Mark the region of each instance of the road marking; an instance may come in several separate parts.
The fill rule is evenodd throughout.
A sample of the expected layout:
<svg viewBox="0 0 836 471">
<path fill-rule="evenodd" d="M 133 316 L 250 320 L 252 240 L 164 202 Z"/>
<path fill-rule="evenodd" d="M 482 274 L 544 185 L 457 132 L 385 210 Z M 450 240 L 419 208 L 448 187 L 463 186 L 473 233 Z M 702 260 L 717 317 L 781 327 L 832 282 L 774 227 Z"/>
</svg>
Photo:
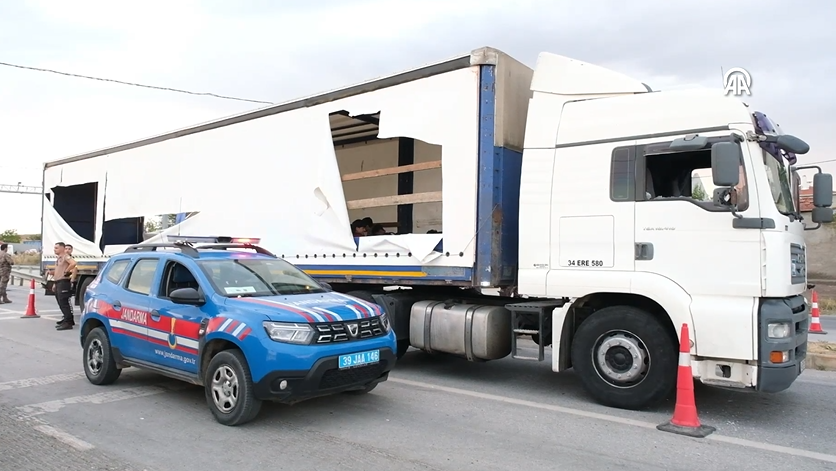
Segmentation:
<svg viewBox="0 0 836 471">
<path fill-rule="evenodd" d="M 73 381 L 86 377 L 83 373 L 68 373 L 49 376 L 23 379 L 5 382 L 0 383 L 0 392 L 4 391 L 52 384 L 60 382 Z"/>
<path fill-rule="evenodd" d="M 88 451 L 94 448 L 93 445 L 68 433 L 47 424 L 34 426 L 34 429 L 51 437 L 80 451 Z"/>
<path fill-rule="evenodd" d="M 620 424 L 655 430 L 657 425 L 653 423 L 565 407 L 479 392 L 398 378 L 390 377 L 387 381 L 419 388 L 440 391 L 458 395 L 544 410 Z M 732 437 L 714 433 L 704 439 L 761 450 L 774 452 L 792 456 L 809 458 L 832 463 L 836 463 L 836 455 L 821 453 Z"/>
<path fill-rule="evenodd" d="M 57 412 L 65 406 L 73 404 L 103 404 L 167 393 L 185 389 L 190 385 L 186 383 L 178 382 L 176 383 L 169 383 L 151 386 L 143 386 L 118 390 L 113 390 L 100 393 L 79 396 L 33 404 L 18 406 L 17 409 L 21 412 L 21 416 L 26 419 L 49 413 Z"/>
</svg>

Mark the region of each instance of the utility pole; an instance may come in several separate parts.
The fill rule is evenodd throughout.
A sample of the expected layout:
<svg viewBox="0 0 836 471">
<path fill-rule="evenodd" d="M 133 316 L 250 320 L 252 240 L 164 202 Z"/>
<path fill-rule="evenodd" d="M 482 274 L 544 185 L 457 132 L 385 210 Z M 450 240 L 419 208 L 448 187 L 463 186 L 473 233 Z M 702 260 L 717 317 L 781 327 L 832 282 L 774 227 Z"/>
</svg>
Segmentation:
<svg viewBox="0 0 836 471">
<path fill-rule="evenodd" d="M 12 184 L 0 184 L 0 193 L 34 194 L 41 195 L 43 194 L 43 187 L 23 185 L 20 181 L 16 185 Z"/>
</svg>

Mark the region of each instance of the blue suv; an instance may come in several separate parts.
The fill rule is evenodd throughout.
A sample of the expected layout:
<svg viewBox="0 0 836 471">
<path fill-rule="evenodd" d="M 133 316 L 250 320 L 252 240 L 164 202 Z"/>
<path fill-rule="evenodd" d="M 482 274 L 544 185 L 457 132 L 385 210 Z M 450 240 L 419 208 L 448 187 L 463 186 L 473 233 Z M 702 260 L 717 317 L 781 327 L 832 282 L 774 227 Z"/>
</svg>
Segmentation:
<svg viewBox="0 0 836 471">
<path fill-rule="evenodd" d="M 384 310 L 376 304 L 332 291 L 328 285 L 319 283 L 300 270 L 257 245 L 232 243 L 201 245 L 179 242 L 135 245 L 110 259 L 84 294 L 81 334 L 85 375 L 92 384 L 104 385 L 116 382 L 123 368 L 134 366 L 205 387 L 206 400 L 217 421 L 225 425 L 240 425 L 256 417 L 264 400 L 288 403 L 343 392 L 366 394 L 387 378 L 396 360 L 396 339 Z"/>
</svg>

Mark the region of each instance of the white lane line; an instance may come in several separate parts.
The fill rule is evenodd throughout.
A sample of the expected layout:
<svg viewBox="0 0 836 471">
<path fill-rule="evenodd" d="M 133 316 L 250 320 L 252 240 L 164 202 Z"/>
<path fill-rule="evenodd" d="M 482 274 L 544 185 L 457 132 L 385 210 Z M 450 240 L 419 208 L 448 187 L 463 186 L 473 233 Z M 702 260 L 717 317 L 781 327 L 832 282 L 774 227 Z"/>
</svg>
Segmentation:
<svg viewBox="0 0 836 471">
<path fill-rule="evenodd" d="M 78 380 L 86 376 L 82 373 L 68 373 L 49 376 L 23 379 L 5 382 L 0 383 L 0 392 L 4 391 L 52 384 L 60 382 L 64 382 Z"/>
<path fill-rule="evenodd" d="M 656 429 L 657 424 L 598 413 L 519 399 L 438 385 L 390 377 L 387 381 L 424 389 L 441 391 L 462 396 L 482 399 L 571 415 L 648 429 Z M 804 457 L 836 464 L 836 455 L 821 453 L 732 437 L 714 433 L 705 439 L 761 450 L 769 451 L 797 457 Z"/>
<path fill-rule="evenodd" d="M 44 434 L 54 438 L 63 443 L 79 451 L 88 451 L 94 448 L 93 445 L 68 433 L 49 425 L 44 424 L 35 426 L 34 429 Z"/>
<path fill-rule="evenodd" d="M 186 383 L 171 384 L 148 386 L 143 386 L 118 390 L 112 390 L 99 393 L 79 396 L 33 404 L 26 405 L 17 407 L 24 419 L 30 418 L 48 413 L 57 412 L 65 406 L 75 404 L 103 404 L 144 397 L 162 394 L 185 389 L 190 386 Z"/>
</svg>

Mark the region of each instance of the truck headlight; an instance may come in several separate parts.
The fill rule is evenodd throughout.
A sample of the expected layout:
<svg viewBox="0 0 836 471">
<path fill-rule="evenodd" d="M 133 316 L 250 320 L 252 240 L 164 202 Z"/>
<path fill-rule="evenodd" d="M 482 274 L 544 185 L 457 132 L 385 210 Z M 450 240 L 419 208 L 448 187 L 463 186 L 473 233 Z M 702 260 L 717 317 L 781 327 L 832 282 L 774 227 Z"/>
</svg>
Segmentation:
<svg viewBox="0 0 836 471">
<path fill-rule="evenodd" d="M 769 323 L 767 331 L 768 337 L 772 339 L 780 339 L 787 338 L 791 335 L 790 324 L 786 322 L 778 322 L 774 323 Z"/>
<path fill-rule="evenodd" d="M 389 333 L 391 329 L 391 325 L 387 314 L 384 312 L 379 316 L 381 325 L 385 333 Z"/>
<path fill-rule="evenodd" d="M 280 342 L 298 344 L 309 344 L 314 336 L 314 329 L 308 324 L 273 322 L 264 322 L 264 327 L 268 335 L 272 340 Z"/>
</svg>

